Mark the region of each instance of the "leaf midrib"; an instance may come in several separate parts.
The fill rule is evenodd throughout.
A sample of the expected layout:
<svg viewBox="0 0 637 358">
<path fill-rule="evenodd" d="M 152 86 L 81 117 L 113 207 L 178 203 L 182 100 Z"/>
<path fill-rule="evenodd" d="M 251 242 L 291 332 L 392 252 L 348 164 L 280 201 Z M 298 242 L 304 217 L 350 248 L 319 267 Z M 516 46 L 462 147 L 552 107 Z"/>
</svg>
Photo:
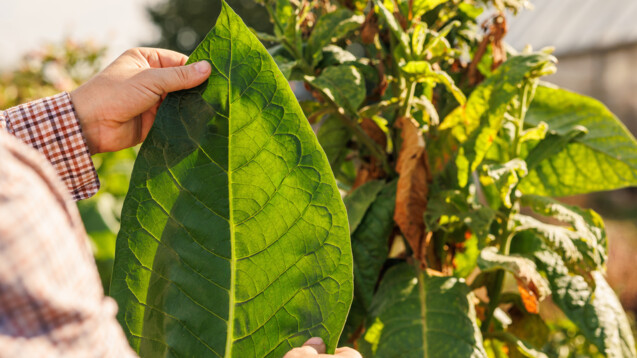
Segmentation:
<svg viewBox="0 0 637 358">
<path fill-rule="evenodd" d="M 235 233 L 233 209 L 232 182 L 232 165 L 231 156 L 232 140 L 233 134 L 231 130 L 232 110 L 232 103 L 231 98 L 228 98 L 228 116 L 227 120 L 228 126 L 228 197 L 230 245 L 230 279 L 229 302 L 228 329 L 226 335 L 226 342 L 225 357 L 231 357 L 232 351 L 232 346 L 234 339 L 234 311 L 235 285 L 236 275 L 235 271 L 236 267 L 235 250 Z M 232 95 L 232 66 L 233 62 L 232 53 L 233 48 L 230 15 L 226 12 L 228 23 L 229 47 L 229 56 L 228 89 L 228 93 Z M 224 1 L 222 6 L 228 6 Z"/>
<path fill-rule="evenodd" d="M 428 357 L 427 336 L 427 316 L 426 293 L 423 273 L 416 269 L 416 273 L 418 278 L 419 298 L 421 311 L 422 329 L 422 333 L 423 345 L 422 343 L 423 351 L 423 357 L 426 358 Z"/>
</svg>

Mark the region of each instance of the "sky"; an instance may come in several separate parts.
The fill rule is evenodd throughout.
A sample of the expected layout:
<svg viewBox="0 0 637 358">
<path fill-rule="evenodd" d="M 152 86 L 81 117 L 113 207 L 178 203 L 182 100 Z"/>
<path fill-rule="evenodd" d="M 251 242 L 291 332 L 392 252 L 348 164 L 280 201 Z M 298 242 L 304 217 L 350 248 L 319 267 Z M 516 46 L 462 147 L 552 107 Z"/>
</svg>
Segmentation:
<svg viewBox="0 0 637 358">
<path fill-rule="evenodd" d="M 157 3 L 161 0 L 41 0 L 0 0 L 0 70 L 16 67 L 21 56 L 30 50 L 34 50 L 49 42 L 59 43 L 67 37 L 77 40 L 94 40 L 99 44 L 108 46 L 109 50 L 104 66 L 109 63 L 125 50 L 143 43 L 152 42 L 159 34 L 146 15 L 145 6 Z"/>
</svg>

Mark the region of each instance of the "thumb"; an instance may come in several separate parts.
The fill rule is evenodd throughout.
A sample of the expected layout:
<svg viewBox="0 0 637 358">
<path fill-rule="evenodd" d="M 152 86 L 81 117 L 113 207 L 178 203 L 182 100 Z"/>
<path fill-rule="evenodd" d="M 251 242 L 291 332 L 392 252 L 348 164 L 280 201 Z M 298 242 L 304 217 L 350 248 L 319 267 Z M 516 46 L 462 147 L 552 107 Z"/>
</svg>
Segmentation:
<svg viewBox="0 0 637 358">
<path fill-rule="evenodd" d="M 319 337 L 312 337 L 303 344 L 304 347 L 308 347 L 307 346 L 311 347 L 315 349 L 317 353 L 321 354 L 325 353 L 326 349 L 326 347 L 324 341 Z"/>
<path fill-rule="evenodd" d="M 211 65 L 206 61 L 200 61 L 189 65 L 154 69 L 148 71 L 150 79 L 155 86 L 151 86 L 159 89 L 164 93 L 187 89 L 194 87 L 204 82 L 209 76 L 211 72 Z"/>
</svg>

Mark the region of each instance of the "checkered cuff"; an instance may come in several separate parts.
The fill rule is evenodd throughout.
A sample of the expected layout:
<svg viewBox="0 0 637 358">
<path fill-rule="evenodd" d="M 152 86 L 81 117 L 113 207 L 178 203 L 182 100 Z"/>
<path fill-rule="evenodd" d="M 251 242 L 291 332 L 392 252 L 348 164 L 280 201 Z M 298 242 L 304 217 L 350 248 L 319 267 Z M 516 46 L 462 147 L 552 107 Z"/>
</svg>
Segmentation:
<svg viewBox="0 0 637 358">
<path fill-rule="evenodd" d="M 98 190 L 100 185 L 96 170 L 91 159 L 89 150 L 82 133 L 80 125 L 69 95 L 66 91 L 57 95 L 41 99 L 14 107 L 0 113 L 0 129 L 4 128 L 24 143 L 33 147 L 43 154 L 54 167 L 59 177 L 66 185 L 74 200 L 81 200 L 93 196 Z"/>
</svg>

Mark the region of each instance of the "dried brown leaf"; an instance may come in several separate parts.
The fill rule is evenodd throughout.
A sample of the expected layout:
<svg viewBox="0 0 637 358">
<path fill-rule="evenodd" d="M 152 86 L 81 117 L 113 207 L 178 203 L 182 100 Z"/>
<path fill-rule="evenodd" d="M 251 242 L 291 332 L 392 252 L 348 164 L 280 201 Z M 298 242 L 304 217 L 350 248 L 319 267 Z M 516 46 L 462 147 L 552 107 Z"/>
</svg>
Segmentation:
<svg viewBox="0 0 637 358">
<path fill-rule="evenodd" d="M 374 12 L 373 7 L 367 14 L 364 22 L 361 27 L 361 39 L 364 44 L 372 44 L 376 35 L 379 31 L 378 19 Z"/>
<path fill-rule="evenodd" d="M 428 183 L 428 166 L 424 140 L 419 128 L 408 118 L 402 117 L 397 119 L 396 126 L 401 129 L 402 143 L 395 170 L 400 174 L 397 185 L 396 204 L 394 219 L 412 248 L 415 258 L 420 261 L 422 266 L 426 266 L 427 245 L 425 225 L 423 215 L 427 205 Z"/>
</svg>

